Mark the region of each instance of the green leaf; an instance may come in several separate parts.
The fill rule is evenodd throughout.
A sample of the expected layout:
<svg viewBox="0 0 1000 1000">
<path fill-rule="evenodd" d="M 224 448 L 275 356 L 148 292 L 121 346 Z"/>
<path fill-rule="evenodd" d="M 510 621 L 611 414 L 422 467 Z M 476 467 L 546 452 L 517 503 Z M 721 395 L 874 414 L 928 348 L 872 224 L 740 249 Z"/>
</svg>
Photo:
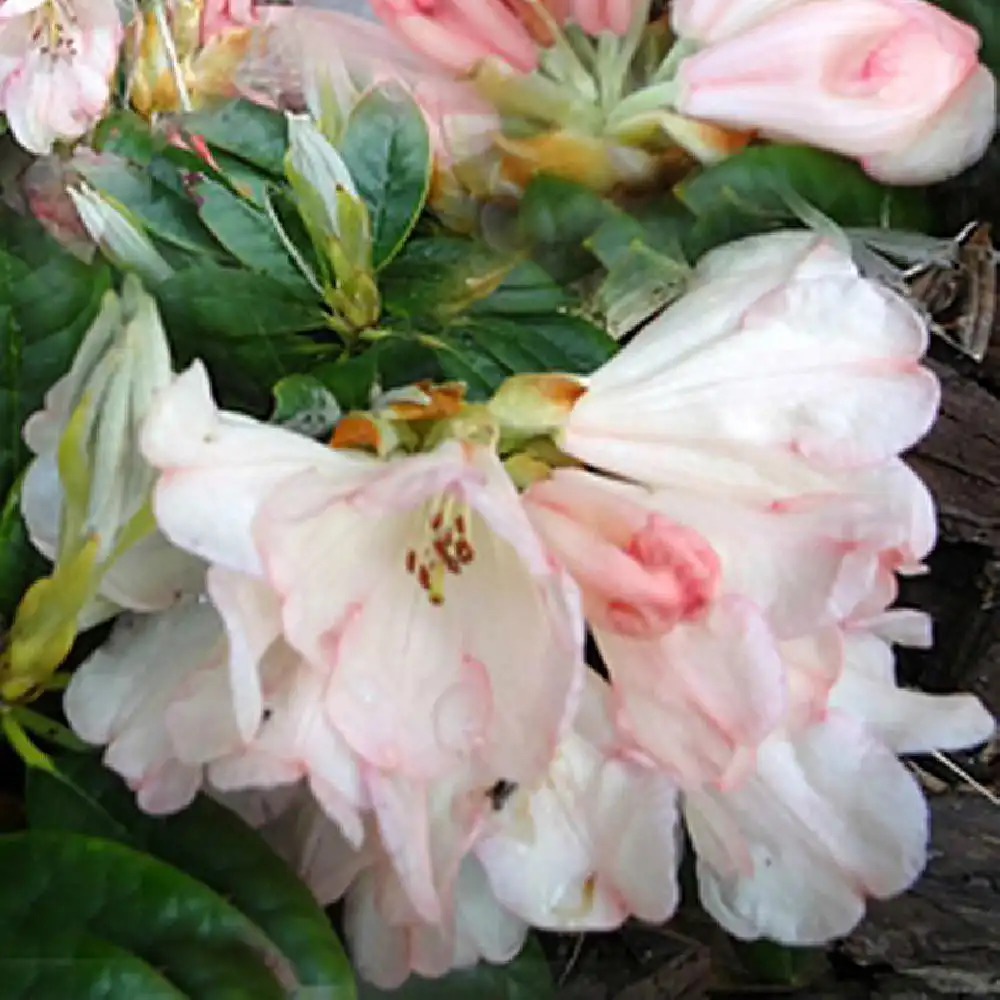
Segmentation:
<svg viewBox="0 0 1000 1000">
<path fill-rule="evenodd" d="M 371 91 L 353 108 L 339 147 L 339 151 L 370 214 L 372 228 L 373 262 L 376 269 L 381 268 L 399 252 L 422 212 L 429 190 L 432 162 L 430 140 L 425 119 L 412 98 L 400 89 L 383 87 Z"/>
<path fill-rule="evenodd" d="M 80 171 L 88 182 L 101 193 L 124 207 L 149 234 L 190 253 L 219 256 L 222 249 L 212 238 L 199 217 L 197 208 L 193 201 L 162 183 L 151 174 L 148 167 L 144 168 L 123 162 L 99 162 L 80 165 Z"/>
<path fill-rule="evenodd" d="M 811 980 L 823 953 L 817 949 L 788 947 L 769 940 L 743 941 L 730 937 L 730 944 L 740 963 L 755 983 L 788 986 L 802 986 Z"/>
<path fill-rule="evenodd" d="M 398 990 L 384 991 L 362 982 L 359 987 L 359 1000 L 554 1000 L 556 994 L 548 963 L 536 939 L 530 937 L 525 947 L 515 959 L 506 965 L 491 965 L 483 962 L 471 969 L 457 970 L 440 979 L 428 980 L 414 975 Z"/>
<path fill-rule="evenodd" d="M 184 812 L 165 818 L 153 818 L 140 811 L 127 787 L 91 756 L 70 755 L 57 759 L 61 779 L 40 771 L 28 774 L 27 807 L 31 828 L 61 830 L 108 838 L 149 853 L 192 876 L 224 898 L 253 922 L 288 959 L 301 986 L 310 988 L 307 1000 L 353 1000 L 353 977 L 345 954 L 325 915 L 301 881 L 240 818 L 212 800 L 202 795 Z"/>
<path fill-rule="evenodd" d="M 198 212 L 202 220 L 218 241 L 241 263 L 252 270 L 268 275 L 307 298 L 311 292 L 310 287 L 299 270 L 293 263 L 272 223 L 265 213 L 217 182 L 204 178 L 195 185 L 195 192 L 200 202 Z"/>
<path fill-rule="evenodd" d="M 180 366 L 202 357 L 223 386 L 232 390 L 231 403 L 240 402 L 258 411 L 268 403 L 266 388 L 285 375 L 308 370 L 313 363 L 328 353 L 328 347 L 300 334 L 326 330 L 326 315 L 316 302 L 300 297 L 276 279 L 239 269 L 205 265 L 180 271 L 157 287 L 156 293 L 169 336 Z"/>
<path fill-rule="evenodd" d="M 321 437 L 329 434 L 339 418 L 341 411 L 337 399 L 327 386 L 313 375 L 296 374 L 282 379 L 274 386 L 275 408 L 271 418 L 271 422 L 313 437 Z"/>
<path fill-rule="evenodd" d="M 18 487 L 12 487 L 0 512 L 0 632 L 10 623 L 17 605 L 29 584 L 43 574 L 46 563 L 33 547 L 20 514 L 20 491 Z"/>
<path fill-rule="evenodd" d="M 81 933 L 61 933 L 50 927 L 30 935 L 17 928 L 6 929 L 0 940 L 0 989 L 5 1000 L 118 1000 L 184 1000 L 187 996 L 149 964 L 123 948 Z"/>
<path fill-rule="evenodd" d="M 108 268 L 101 260 L 90 266 L 64 251 L 35 221 L 21 218 L 6 210 L 0 210 L 0 495 L 5 499 L 26 456 L 21 436 L 24 420 L 42 405 L 44 393 L 67 372 L 78 345 L 97 312 L 103 295 L 111 283 Z"/>
<path fill-rule="evenodd" d="M 367 409 L 370 405 L 370 394 L 375 385 L 388 389 L 412 383 L 423 378 L 437 379 L 442 374 L 432 351 L 412 338 L 409 334 L 394 335 L 390 333 L 378 340 L 362 354 L 323 364 L 312 370 L 312 375 L 329 388 L 345 411 L 353 409 Z"/>
<path fill-rule="evenodd" d="M 513 256 L 500 254 L 476 241 L 458 237 L 432 237 L 410 241 L 399 256 L 381 273 L 380 287 L 386 312 L 409 320 L 416 325 L 433 325 L 465 312 L 482 313 L 528 314 L 553 310 L 570 304 L 569 296 L 540 265 Z"/>
<path fill-rule="evenodd" d="M 623 215 L 616 207 L 585 186 L 555 176 L 539 175 L 530 182 L 519 205 L 518 224 L 521 236 L 536 258 L 550 274 L 564 281 L 572 281 L 595 269 L 593 257 L 587 252 L 586 243 L 595 231 L 610 219 Z"/>
<path fill-rule="evenodd" d="M 210 146 L 227 152 L 277 177 L 284 176 L 284 159 L 288 144 L 287 124 L 283 114 L 245 100 L 239 99 L 206 111 L 197 112 L 184 118 L 183 124 L 185 131 L 202 136 Z"/>
<path fill-rule="evenodd" d="M 257 927 L 222 897 L 189 876 L 156 859 L 109 840 L 61 832 L 31 831 L 0 836 L 0 867 L 4 872 L 3 890 L 0 894 L 0 927 L 21 928 L 24 935 L 83 932 L 136 955 L 157 970 L 180 991 L 205 1000 L 228 997 L 244 1000 L 281 1000 L 284 992 L 265 963 L 266 945 Z M 272 953 L 267 957 L 272 963 L 279 957 Z"/>
<path fill-rule="evenodd" d="M 436 352 L 443 372 L 447 377 L 468 382 L 470 398 L 483 398 L 491 394 L 509 374 L 521 372 L 564 372 L 587 374 L 611 357 L 616 348 L 615 342 L 600 328 L 580 317 L 557 312 L 513 317 L 499 315 L 469 316 L 456 321 L 426 341 Z"/>
<path fill-rule="evenodd" d="M 928 207 L 920 190 L 888 189 L 867 176 L 856 163 L 809 147 L 772 145 L 749 148 L 685 180 L 674 190 L 680 201 L 698 220 L 683 236 L 685 247 L 694 259 L 716 245 L 751 234 L 799 224 L 789 196 L 802 198 L 839 225 L 847 227 L 889 227 L 922 230 L 929 226 Z"/>
</svg>

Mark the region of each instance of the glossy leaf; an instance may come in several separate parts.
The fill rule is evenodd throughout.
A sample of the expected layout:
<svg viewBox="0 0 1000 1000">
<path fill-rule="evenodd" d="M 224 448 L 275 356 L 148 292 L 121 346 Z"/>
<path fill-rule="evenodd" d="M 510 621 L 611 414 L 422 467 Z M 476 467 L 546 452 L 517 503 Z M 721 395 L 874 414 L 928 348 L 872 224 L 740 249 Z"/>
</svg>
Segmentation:
<svg viewBox="0 0 1000 1000">
<path fill-rule="evenodd" d="M 20 218 L 5 210 L 0 210 L 0 496 L 5 498 L 27 455 L 20 436 L 25 418 L 42 405 L 44 394 L 68 369 L 84 333 L 96 315 L 102 297 L 111 282 L 108 268 L 100 261 L 88 266 L 63 250 L 32 220 Z"/>
<path fill-rule="evenodd" d="M 204 795 L 182 813 L 168 817 L 151 817 L 140 811 L 126 786 L 91 756 L 72 755 L 57 759 L 61 779 L 40 771 L 29 773 L 27 803 L 29 823 L 33 829 L 68 830 L 97 837 L 105 837 L 149 853 L 191 875 L 223 897 L 254 922 L 289 960 L 302 987 L 310 987 L 309 1000 L 351 1000 L 354 995 L 353 977 L 344 952 L 325 915 L 301 881 L 240 818 Z"/>
<path fill-rule="evenodd" d="M 369 408 L 372 390 L 377 388 L 388 389 L 411 383 L 424 378 L 438 378 L 442 374 L 434 354 L 428 347 L 416 341 L 411 334 L 394 335 L 390 333 L 378 340 L 359 355 L 326 363 L 313 369 L 311 374 L 328 387 L 344 410 Z"/>
<path fill-rule="evenodd" d="M 0 989 L 5 1000 L 127 1000 L 185 1000 L 189 996 L 174 985 L 150 964 L 125 949 L 82 933 L 59 932 L 54 928 L 40 928 L 34 933 L 25 933 L 23 928 L 6 928 L 0 940 Z"/>
<path fill-rule="evenodd" d="M 254 166 L 278 177 L 282 177 L 284 172 L 284 158 L 288 143 L 286 119 L 280 112 L 241 99 L 229 102 L 210 110 L 197 112 L 182 121 L 186 132 L 200 136 L 212 147 L 229 153 Z"/>
<path fill-rule="evenodd" d="M 198 212 L 202 220 L 218 241 L 241 263 L 250 269 L 267 275 L 306 297 L 310 296 L 310 288 L 302 274 L 293 263 L 272 222 L 264 212 L 216 181 L 204 179 L 195 184 L 195 192 L 199 202 Z"/>
<path fill-rule="evenodd" d="M 513 317 L 500 315 L 469 316 L 455 322 L 429 340 L 446 377 L 468 382 L 470 398 L 483 398 L 492 393 L 509 374 L 520 372 L 566 372 L 587 374 L 612 356 L 616 344 L 603 330 L 581 317 L 557 312 Z"/>
<path fill-rule="evenodd" d="M 11 620 L 18 603 L 30 583 L 44 572 L 46 562 L 36 551 L 29 540 L 27 530 L 21 517 L 19 503 L 20 496 L 19 489 L 15 486 L 10 491 L 0 510 L 0 633 Z"/>
<path fill-rule="evenodd" d="M 335 396 L 327 386 L 313 375 L 291 375 L 279 381 L 274 387 L 275 407 L 271 417 L 271 422 L 313 437 L 321 437 L 329 434 L 340 417 L 341 409 Z"/>
<path fill-rule="evenodd" d="M 363 982 L 359 989 L 359 1000 L 554 1000 L 556 994 L 549 967 L 542 949 L 535 939 L 531 938 L 520 954 L 507 965 L 480 964 L 471 969 L 457 970 L 440 979 L 428 980 L 414 975 L 398 990 L 383 991 Z"/>
<path fill-rule="evenodd" d="M 156 859 L 110 840 L 61 832 L 31 831 L 0 836 L 0 867 L 4 872 L 3 890 L 0 894 L 0 926 L 38 933 L 71 933 L 80 929 L 132 953 L 155 968 L 182 992 L 196 998 L 239 997 L 243 1000 L 281 1000 L 285 993 L 265 963 L 266 944 L 257 927 L 222 897 L 189 876 Z M 272 952 L 267 960 L 274 964 L 280 958 Z"/>
<path fill-rule="evenodd" d="M 587 241 L 607 220 L 624 215 L 611 202 L 601 197 L 588 187 L 565 179 L 540 174 L 529 183 L 518 209 L 518 228 L 525 245 L 550 274 L 564 281 L 575 279 L 594 269 L 594 261 L 587 247 Z"/>
<path fill-rule="evenodd" d="M 927 206 L 921 191 L 886 188 L 867 176 L 857 164 L 832 154 L 801 146 L 754 146 L 692 176 L 674 189 L 679 200 L 696 218 L 695 224 L 687 226 L 681 240 L 693 259 L 710 248 L 743 236 L 801 223 L 792 205 L 795 198 L 805 201 L 843 227 L 889 227 L 924 230 L 929 222 Z"/>
<path fill-rule="evenodd" d="M 401 90 L 385 87 L 371 90 L 353 109 L 339 146 L 339 151 L 370 214 L 373 245 L 373 264 L 380 269 L 399 252 L 421 213 L 428 194 L 431 175 L 431 147 L 426 123 L 422 113 L 413 100 Z"/>
<path fill-rule="evenodd" d="M 510 255 L 500 254 L 475 241 L 449 236 L 413 240 L 380 276 L 380 286 L 386 311 L 424 325 L 443 321 L 465 312 L 535 313 L 557 309 L 570 303 L 570 297 L 539 265 Z"/>
<path fill-rule="evenodd" d="M 222 248 L 211 236 L 199 217 L 194 201 L 156 179 L 147 169 L 124 162 L 113 162 L 84 163 L 79 169 L 88 182 L 103 195 L 125 209 L 148 234 L 189 253 L 220 256 Z"/>
<path fill-rule="evenodd" d="M 274 278 L 240 269 L 205 265 L 182 270 L 156 288 L 156 294 L 178 365 L 185 365 L 198 356 L 206 361 L 222 388 L 230 392 L 227 405 L 241 403 L 259 412 L 268 404 L 268 387 L 285 375 L 307 370 L 329 351 L 324 344 L 301 334 L 324 330 L 327 318 L 316 302 L 300 297 Z"/>
</svg>

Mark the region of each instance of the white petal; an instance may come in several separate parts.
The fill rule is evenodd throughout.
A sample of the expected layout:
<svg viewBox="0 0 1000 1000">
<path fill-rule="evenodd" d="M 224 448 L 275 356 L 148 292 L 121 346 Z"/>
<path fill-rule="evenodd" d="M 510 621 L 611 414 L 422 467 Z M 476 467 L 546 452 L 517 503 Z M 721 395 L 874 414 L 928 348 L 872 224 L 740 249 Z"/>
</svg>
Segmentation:
<svg viewBox="0 0 1000 1000">
<path fill-rule="evenodd" d="M 894 755 L 846 717 L 833 714 L 824 722 L 809 728 L 790 743 L 777 737 L 760 750 L 758 772 L 743 788 L 727 793 L 699 793 L 685 798 L 685 815 L 699 857 L 698 874 L 701 899 L 708 912 L 734 935 L 743 938 L 768 937 L 782 943 L 800 945 L 820 944 L 848 933 L 863 915 L 865 897 L 889 897 L 910 887 L 926 862 L 927 810 L 916 782 Z"/>
</svg>

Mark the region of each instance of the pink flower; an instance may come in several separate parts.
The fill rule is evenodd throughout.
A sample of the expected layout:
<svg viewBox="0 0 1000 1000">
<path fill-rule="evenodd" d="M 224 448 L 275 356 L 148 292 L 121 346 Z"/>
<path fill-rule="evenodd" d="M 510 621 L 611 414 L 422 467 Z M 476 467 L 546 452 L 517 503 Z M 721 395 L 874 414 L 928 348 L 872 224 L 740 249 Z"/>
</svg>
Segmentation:
<svg viewBox="0 0 1000 1000">
<path fill-rule="evenodd" d="M 862 919 L 866 898 L 885 898 L 905 891 L 919 875 L 926 861 L 927 811 L 919 786 L 901 762 L 852 718 L 835 712 L 794 735 L 777 733 L 760 748 L 753 772 L 738 788 L 724 791 L 704 790 L 684 796 L 684 817 L 696 851 L 699 892 L 703 906 L 728 932 L 742 939 L 766 938 L 792 945 L 820 944 L 846 934 Z"/>
<path fill-rule="evenodd" d="M 996 126 L 996 81 L 978 61 L 979 37 L 975 31 L 924 0 L 812 0 L 778 12 L 734 37 L 711 44 L 684 61 L 677 76 L 681 91 L 676 106 L 682 114 L 731 128 L 756 130 L 774 139 L 804 142 L 857 158 L 872 176 L 891 183 L 924 183 L 950 177 L 981 157 Z"/>
<path fill-rule="evenodd" d="M 200 27 L 200 43 L 206 45 L 217 36 L 233 30 L 249 27 L 257 22 L 256 0 L 205 0 L 202 12 Z"/>
<path fill-rule="evenodd" d="M 109 97 L 109 82 L 117 63 L 122 30 L 114 0 L 5 0 L 0 6 L 0 105 L 18 142 L 31 152 L 41 155 L 50 153 L 55 142 L 76 140 L 92 127 L 104 111 Z"/>
<path fill-rule="evenodd" d="M 369 766 L 422 781 L 445 775 L 475 758 L 490 779 L 529 780 L 545 767 L 561 732 L 579 677 L 582 640 L 575 587 L 550 563 L 493 451 L 467 441 L 447 440 L 433 452 L 383 463 L 361 454 L 332 450 L 295 433 L 215 410 L 203 368 L 196 366 L 175 381 L 145 425 L 144 450 L 151 464 L 163 471 L 153 496 L 158 522 L 173 542 L 219 565 L 260 577 L 280 595 L 282 633 L 293 648 L 330 678 L 323 698 L 327 718 Z"/>
<path fill-rule="evenodd" d="M 221 621 L 212 606 L 191 599 L 163 613 L 148 615 L 122 615 L 109 640 L 76 670 L 66 693 L 64 707 L 68 721 L 78 735 L 90 743 L 106 745 L 104 763 L 121 775 L 135 792 L 140 806 L 149 813 L 170 813 L 188 806 L 201 786 L 205 762 L 232 750 L 240 743 L 227 676 L 227 647 Z"/>
<path fill-rule="evenodd" d="M 995 731 L 995 720 L 979 699 L 970 694 L 934 695 L 898 687 L 893 644 L 927 649 L 931 644 L 931 622 L 924 613 L 903 609 L 889 609 L 867 618 L 848 620 L 843 627 L 845 669 L 830 695 L 829 704 L 859 719 L 893 751 L 900 754 L 960 749 L 987 741 Z"/>
<path fill-rule="evenodd" d="M 478 0 L 474 4 L 457 0 L 372 0 L 372 7 L 379 18 L 397 32 L 417 51 L 455 72 L 464 73 L 473 69 L 486 56 L 499 56 L 517 70 L 529 71 L 535 68 L 538 56 L 535 42 L 521 18 L 511 9 L 516 4 L 498 0 Z"/>
<path fill-rule="evenodd" d="M 668 633 L 674 625 L 703 611 L 718 588 L 719 566 L 715 552 L 701 536 L 686 527 L 649 510 L 622 488 L 588 473 L 566 469 L 531 487 L 523 498 L 529 516 L 548 546 L 581 588 L 585 613 L 592 628 L 606 629 L 637 638 L 651 638 Z"/>
<path fill-rule="evenodd" d="M 784 9 L 811 0 L 672 0 L 670 7 L 671 26 L 679 37 L 705 43 L 713 43 L 732 36 L 745 29 Z"/>
<path fill-rule="evenodd" d="M 671 917 L 679 896 L 676 878 L 676 787 L 666 776 L 628 760 L 621 750 L 612 722 L 611 690 L 594 674 L 589 674 L 577 723 L 561 744 L 544 780 L 514 791 L 497 812 L 474 848 L 501 905 L 534 926 L 562 931 L 616 928 L 631 915 L 659 924 Z"/>
<path fill-rule="evenodd" d="M 574 21 L 588 34 L 599 35 L 606 32 L 623 36 L 628 30 L 636 13 L 644 4 L 635 0 L 568 0 L 568 19 Z"/>
<path fill-rule="evenodd" d="M 924 322 L 901 298 L 862 278 L 846 252 L 807 232 L 782 232 L 743 240 L 709 253 L 697 266 L 691 291 L 675 303 L 584 383 L 585 391 L 567 399 L 558 440 L 562 449 L 591 466 L 647 484 L 770 502 L 830 489 L 830 477 L 877 467 L 918 441 L 933 421 L 940 395 L 936 378 L 919 364 L 928 340 Z"/>
</svg>

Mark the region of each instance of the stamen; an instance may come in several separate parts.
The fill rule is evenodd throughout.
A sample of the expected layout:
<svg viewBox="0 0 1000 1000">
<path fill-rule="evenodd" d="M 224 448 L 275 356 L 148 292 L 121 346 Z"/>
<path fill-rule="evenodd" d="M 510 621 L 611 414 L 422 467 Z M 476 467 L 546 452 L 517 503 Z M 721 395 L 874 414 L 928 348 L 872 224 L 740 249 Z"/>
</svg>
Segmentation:
<svg viewBox="0 0 1000 1000">
<path fill-rule="evenodd" d="M 424 537 L 421 545 L 407 550 L 404 558 L 407 574 L 415 575 L 417 583 L 427 594 L 429 602 L 434 606 L 441 606 L 445 599 L 445 581 L 450 576 L 458 577 L 475 558 L 475 550 L 468 530 L 469 522 L 468 504 L 449 491 L 429 502 L 425 510 Z"/>
</svg>

